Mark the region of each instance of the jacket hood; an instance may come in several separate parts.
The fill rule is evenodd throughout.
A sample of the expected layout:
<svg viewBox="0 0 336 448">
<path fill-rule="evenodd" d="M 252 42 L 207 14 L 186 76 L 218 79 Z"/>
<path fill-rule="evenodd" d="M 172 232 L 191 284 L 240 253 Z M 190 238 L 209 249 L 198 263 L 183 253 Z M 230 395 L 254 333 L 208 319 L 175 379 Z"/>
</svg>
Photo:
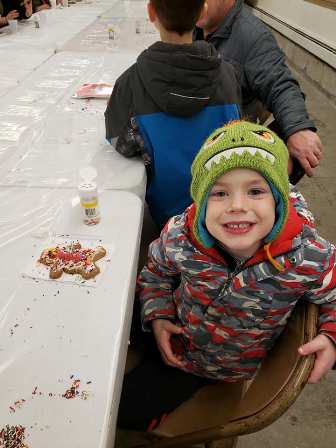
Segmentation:
<svg viewBox="0 0 336 448">
<path fill-rule="evenodd" d="M 191 116 L 202 110 L 210 101 L 216 91 L 216 80 L 220 73 L 221 61 L 214 47 L 206 42 L 199 41 L 191 44 L 180 45 L 157 42 L 146 50 L 138 57 L 137 64 L 138 73 L 147 92 L 155 103 L 163 112 L 179 116 Z"/>
</svg>

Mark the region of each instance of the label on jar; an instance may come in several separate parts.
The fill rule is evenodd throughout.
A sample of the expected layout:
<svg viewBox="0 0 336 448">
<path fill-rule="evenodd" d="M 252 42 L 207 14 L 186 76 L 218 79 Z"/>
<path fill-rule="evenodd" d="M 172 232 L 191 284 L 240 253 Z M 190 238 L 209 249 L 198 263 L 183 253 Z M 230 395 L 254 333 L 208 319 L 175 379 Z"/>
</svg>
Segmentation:
<svg viewBox="0 0 336 448">
<path fill-rule="evenodd" d="M 80 203 L 83 214 L 83 222 L 88 225 L 93 225 L 99 223 L 100 219 L 100 215 L 97 188 L 95 183 L 84 183 L 79 186 Z"/>
</svg>

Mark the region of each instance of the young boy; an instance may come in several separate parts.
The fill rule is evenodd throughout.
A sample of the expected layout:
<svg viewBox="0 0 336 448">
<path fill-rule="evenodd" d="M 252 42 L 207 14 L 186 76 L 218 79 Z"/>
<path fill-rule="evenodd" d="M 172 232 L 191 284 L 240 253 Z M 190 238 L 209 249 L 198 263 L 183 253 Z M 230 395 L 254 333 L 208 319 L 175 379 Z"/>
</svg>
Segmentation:
<svg viewBox="0 0 336 448">
<path fill-rule="evenodd" d="M 247 122 L 235 122 L 217 130 L 207 139 L 193 162 L 191 192 L 194 203 L 181 215 L 173 217 L 164 228 L 160 237 L 150 245 L 148 263 L 139 276 L 138 289 L 142 309 L 141 317 L 144 330 L 153 331 L 162 360 L 157 357 L 145 358 L 141 364 L 125 376 L 119 415 L 119 426 L 143 430 L 155 418 L 158 423 L 162 415 L 170 412 L 204 385 L 214 381 L 241 381 L 251 379 L 284 328 L 289 317 L 298 300 L 307 300 L 320 305 L 319 335 L 298 350 L 301 355 L 316 354 L 316 361 L 309 381 L 315 383 L 330 370 L 336 361 L 336 287 L 335 247 L 318 235 L 312 224 L 301 211 L 300 204 L 289 200 L 289 185 L 287 172 L 288 154 L 285 144 L 267 128 Z"/>
<path fill-rule="evenodd" d="M 206 42 L 192 42 L 192 30 L 206 8 L 205 0 L 150 0 L 148 4 L 148 16 L 160 32 L 161 42 L 157 42 L 141 53 L 137 60 L 116 82 L 105 113 L 106 131 L 106 138 L 116 146 L 116 150 L 127 157 L 142 155 L 148 171 L 146 199 L 152 216 L 158 227 L 162 228 L 168 218 L 182 212 L 191 202 L 189 189 L 190 183 L 190 167 L 194 157 L 205 138 L 216 128 L 240 116 L 240 88 L 233 67 L 227 63 L 222 63 L 214 47 Z"/>
</svg>

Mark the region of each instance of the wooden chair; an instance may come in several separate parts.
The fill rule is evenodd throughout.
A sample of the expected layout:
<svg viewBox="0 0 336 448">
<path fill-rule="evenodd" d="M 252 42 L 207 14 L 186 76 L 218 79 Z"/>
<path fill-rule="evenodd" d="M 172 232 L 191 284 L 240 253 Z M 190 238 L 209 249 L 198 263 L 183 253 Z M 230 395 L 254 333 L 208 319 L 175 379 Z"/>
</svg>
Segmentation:
<svg viewBox="0 0 336 448">
<path fill-rule="evenodd" d="M 309 341 L 316 335 L 318 308 L 314 305 L 307 303 L 300 303 L 295 310 L 283 333 L 261 367 L 254 380 L 249 384 L 221 383 L 203 388 L 191 399 L 183 404 L 170 414 L 157 430 L 152 432 L 149 441 L 136 447 L 164 448 L 173 447 L 175 448 L 197 446 L 231 448 L 235 446 L 238 436 L 258 431 L 269 425 L 281 416 L 294 402 L 299 395 L 307 381 L 314 361 L 313 357 L 301 357 L 297 350 L 300 345 Z M 215 443 L 220 440 L 220 445 Z"/>
</svg>

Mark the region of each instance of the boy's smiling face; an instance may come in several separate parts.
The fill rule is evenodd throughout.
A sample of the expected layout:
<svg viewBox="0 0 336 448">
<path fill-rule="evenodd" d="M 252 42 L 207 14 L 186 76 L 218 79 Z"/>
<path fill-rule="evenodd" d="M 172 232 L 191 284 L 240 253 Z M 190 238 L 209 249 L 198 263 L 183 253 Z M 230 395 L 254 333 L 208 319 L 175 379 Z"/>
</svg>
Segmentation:
<svg viewBox="0 0 336 448">
<path fill-rule="evenodd" d="M 232 255 L 239 258 L 252 256 L 263 244 L 263 240 L 271 231 L 275 222 L 275 201 L 269 185 L 262 175 L 252 169 L 238 168 L 230 171 L 219 177 L 210 192 L 208 197 L 205 222 L 208 232 Z"/>
</svg>

